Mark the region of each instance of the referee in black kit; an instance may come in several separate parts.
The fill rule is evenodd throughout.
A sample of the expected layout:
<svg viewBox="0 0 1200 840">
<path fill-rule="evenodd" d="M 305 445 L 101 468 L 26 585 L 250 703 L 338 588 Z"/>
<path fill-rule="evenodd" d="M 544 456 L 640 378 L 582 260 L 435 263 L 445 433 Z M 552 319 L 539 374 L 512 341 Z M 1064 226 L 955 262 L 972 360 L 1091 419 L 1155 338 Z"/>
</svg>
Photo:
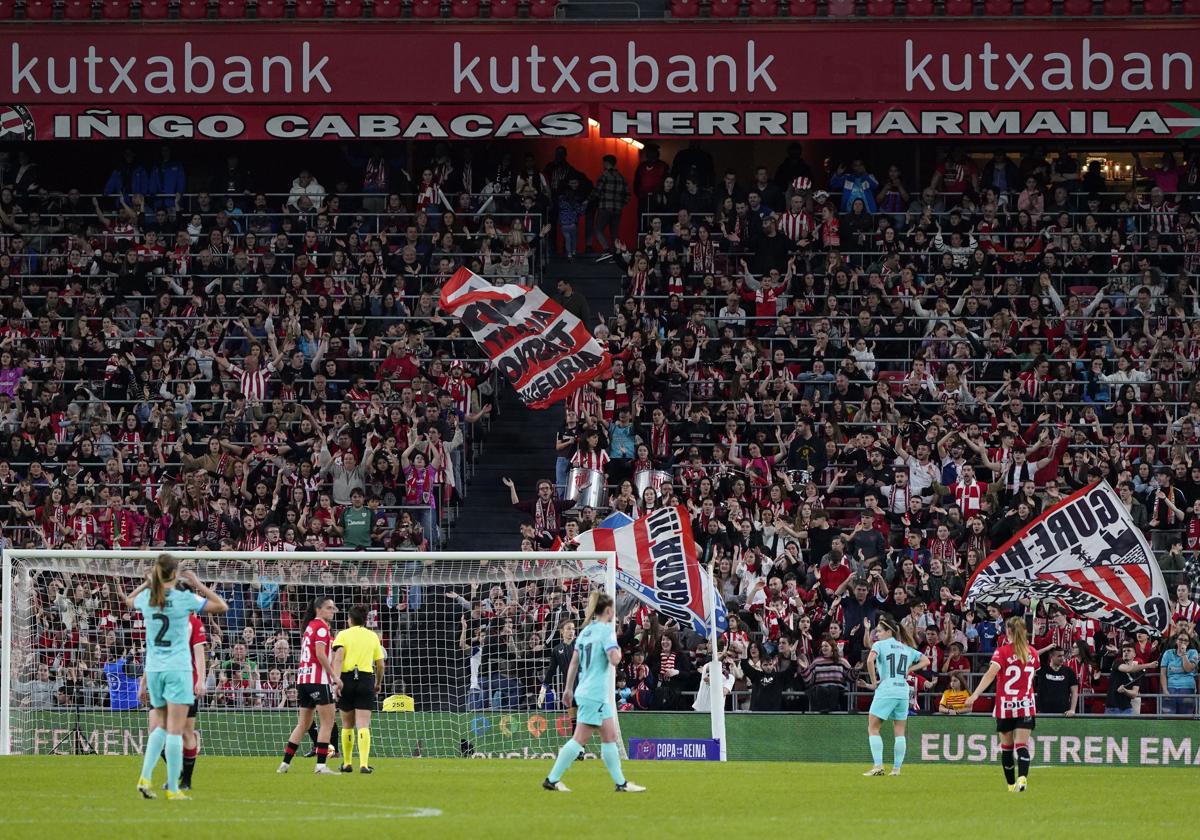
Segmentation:
<svg viewBox="0 0 1200 840">
<path fill-rule="evenodd" d="M 382 689 L 385 654 L 379 636 L 365 626 L 367 611 L 363 606 L 353 606 L 349 611 L 350 626 L 338 633 L 333 642 L 335 670 L 340 672 L 343 685 L 338 701 L 343 723 L 342 736 L 343 773 L 354 772 L 351 762 L 356 730 L 361 774 L 371 774 L 373 770 L 369 763 L 371 743 L 370 721 L 376 702 L 376 696 Z"/>
</svg>

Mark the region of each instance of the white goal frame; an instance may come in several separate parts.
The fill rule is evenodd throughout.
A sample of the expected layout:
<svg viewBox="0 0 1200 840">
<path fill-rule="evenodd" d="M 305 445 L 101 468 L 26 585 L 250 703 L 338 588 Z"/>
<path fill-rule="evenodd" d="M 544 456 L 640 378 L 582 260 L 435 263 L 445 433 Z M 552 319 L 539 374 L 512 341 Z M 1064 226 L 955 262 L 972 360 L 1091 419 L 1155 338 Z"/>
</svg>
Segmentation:
<svg viewBox="0 0 1200 840">
<path fill-rule="evenodd" d="M 195 558 L 208 561 L 257 559 L 266 560 L 326 560 L 333 556 L 344 558 L 415 561 L 463 561 L 486 560 L 493 562 L 518 561 L 561 561 L 574 559 L 602 563 L 604 570 L 604 591 L 615 599 L 617 594 L 616 555 L 610 552 L 386 552 L 364 551 L 266 551 L 250 552 L 228 551 L 88 549 L 72 550 L 44 549 L 10 549 L 0 547 L 0 563 L 4 596 L 0 633 L 0 756 L 11 755 L 12 676 L 14 603 L 13 572 L 17 560 L 102 560 L 109 559 L 153 561 L 165 553 L 182 559 Z M 615 669 L 610 675 L 610 692 L 615 693 Z"/>
</svg>

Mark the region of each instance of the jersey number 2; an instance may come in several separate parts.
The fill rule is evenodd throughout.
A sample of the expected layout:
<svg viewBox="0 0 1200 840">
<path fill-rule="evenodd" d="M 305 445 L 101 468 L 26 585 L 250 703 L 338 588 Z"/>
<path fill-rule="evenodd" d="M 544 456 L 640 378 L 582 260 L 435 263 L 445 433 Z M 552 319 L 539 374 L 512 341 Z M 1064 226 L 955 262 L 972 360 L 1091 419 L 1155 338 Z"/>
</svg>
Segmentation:
<svg viewBox="0 0 1200 840">
<path fill-rule="evenodd" d="M 1036 670 L 1030 665 L 1023 666 L 1011 665 L 1005 669 L 1003 693 L 1010 696 L 1026 696 L 1032 693 Z M 1025 687 L 1018 692 L 1018 685 L 1023 676 L 1025 680 Z"/>
<path fill-rule="evenodd" d="M 161 613 L 157 613 L 153 615 L 154 620 L 159 621 L 161 625 L 154 639 L 154 643 L 156 647 L 171 647 L 171 642 L 165 638 L 170 628 L 170 616 Z"/>
</svg>

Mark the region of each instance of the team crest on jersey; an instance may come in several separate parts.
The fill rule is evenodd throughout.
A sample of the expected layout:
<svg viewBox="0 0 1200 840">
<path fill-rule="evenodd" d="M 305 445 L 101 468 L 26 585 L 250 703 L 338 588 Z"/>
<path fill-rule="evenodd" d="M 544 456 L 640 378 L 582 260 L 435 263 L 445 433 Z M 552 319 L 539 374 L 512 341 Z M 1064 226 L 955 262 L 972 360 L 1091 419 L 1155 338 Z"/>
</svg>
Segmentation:
<svg viewBox="0 0 1200 840">
<path fill-rule="evenodd" d="M 19 141 L 35 140 L 35 124 L 31 114 L 26 107 L 19 105 L 0 105 L 0 141 L 12 142 Z"/>
</svg>

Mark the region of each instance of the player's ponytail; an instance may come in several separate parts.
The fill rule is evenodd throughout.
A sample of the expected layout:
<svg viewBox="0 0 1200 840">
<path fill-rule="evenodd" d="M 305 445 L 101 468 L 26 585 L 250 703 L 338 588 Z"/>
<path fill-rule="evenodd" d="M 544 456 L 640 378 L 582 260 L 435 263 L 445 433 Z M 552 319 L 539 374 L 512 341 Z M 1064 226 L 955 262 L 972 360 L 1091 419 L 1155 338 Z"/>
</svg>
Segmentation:
<svg viewBox="0 0 1200 840">
<path fill-rule="evenodd" d="M 150 604 L 155 607 L 165 608 L 167 601 L 167 585 L 174 580 L 178 565 L 176 558 L 169 554 L 164 553 L 159 555 L 152 568 L 150 578 Z"/>
<path fill-rule="evenodd" d="M 878 616 L 878 624 L 888 630 L 892 636 L 905 645 L 912 648 L 916 647 L 912 634 L 909 628 L 895 619 L 891 614 L 881 612 Z"/>
<path fill-rule="evenodd" d="M 1022 663 L 1030 660 L 1030 650 L 1027 624 L 1023 616 L 1012 616 L 1005 623 L 1008 642 L 1012 645 L 1015 658 Z"/>
<path fill-rule="evenodd" d="M 317 610 L 324 606 L 326 602 L 330 601 L 330 596 L 317 596 L 307 607 L 300 626 L 306 628 L 310 622 L 316 619 Z"/>
<path fill-rule="evenodd" d="M 613 599 L 605 593 L 595 589 L 590 595 L 587 609 L 585 615 L 585 626 L 595 620 L 607 609 L 613 605 Z"/>
</svg>

